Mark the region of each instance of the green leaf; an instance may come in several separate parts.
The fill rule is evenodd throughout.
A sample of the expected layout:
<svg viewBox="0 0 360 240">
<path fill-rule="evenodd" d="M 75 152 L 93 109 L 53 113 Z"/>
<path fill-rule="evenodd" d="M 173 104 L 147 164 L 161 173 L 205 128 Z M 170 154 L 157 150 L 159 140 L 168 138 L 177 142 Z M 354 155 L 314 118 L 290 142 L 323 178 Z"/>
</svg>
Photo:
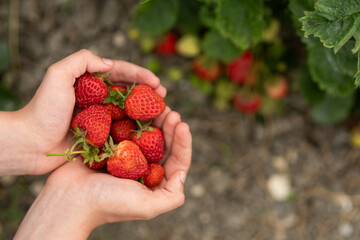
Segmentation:
<svg viewBox="0 0 360 240">
<path fill-rule="evenodd" d="M 177 24 L 179 26 L 182 28 L 183 32 L 190 33 L 197 33 L 201 27 L 201 21 L 199 18 L 199 14 L 200 8 L 202 5 L 200 2 L 192 0 L 181 0 L 181 2 L 179 5 L 179 14 Z"/>
<path fill-rule="evenodd" d="M 350 48 L 350 44 L 346 44 L 344 48 L 336 54 L 330 49 L 325 48 L 321 46 L 319 42 L 312 38 L 313 39 L 306 39 L 305 42 L 307 44 L 308 52 L 308 59 L 309 67 L 312 78 L 319 86 L 323 90 L 333 95 L 345 95 L 351 93 L 354 89 L 354 83 L 352 78 L 356 72 L 356 56 L 352 54 L 349 50 Z"/>
<path fill-rule="evenodd" d="M 324 46 L 330 48 L 334 48 L 334 52 L 338 52 L 353 36 L 357 41 L 355 49 L 354 47 L 354 52 L 359 50 L 359 43 L 358 43 L 360 27 L 360 0 L 348 0 L 344 1 L 334 0 L 320 0 L 315 3 L 315 11 L 306 11 L 304 17 L 300 19 L 303 25 L 302 29 L 305 33 L 305 36 L 314 35 L 315 37 L 319 37 Z"/>
<path fill-rule="evenodd" d="M 321 124 L 333 124 L 338 123 L 346 119 L 352 107 L 353 103 L 353 99 L 354 99 L 352 94 L 344 96 L 338 96 L 326 95 L 323 100 L 312 108 L 311 113 L 312 118 L 317 122 Z"/>
<path fill-rule="evenodd" d="M 358 60 L 357 69 L 357 73 L 355 75 L 355 84 L 358 88 L 360 85 L 360 52 L 358 52 Z"/>
<path fill-rule="evenodd" d="M 303 32 L 301 30 L 302 25 L 299 19 L 304 16 L 304 11 L 311 10 L 312 10 L 316 0 L 290 0 L 289 2 L 289 6 L 288 6 L 292 14 L 292 19 L 294 23 L 295 28 L 296 28 L 299 35 L 302 36 L 303 36 Z"/>
<path fill-rule="evenodd" d="M 201 23 L 207 27 L 210 28 L 215 28 L 216 22 L 215 23 L 216 16 L 214 6 L 209 4 L 204 4 L 200 9 L 199 15 Z"/>
<path fill-rule="evenodd" d="M 175 24 L 178 16 L 179 10 L 179 4 L 178 0 L 150 0 L 143 3 L 138 4 L 134 15 L 133 27 L 138 29 L 143 34 L 152 36 L 156 35 L 160 35 L 165 33 L 171 29 Z"/>
<path fill-rule="evenodd" d="M 262 32 L 265 25 L 264 19 L 264 8 L 262 0 L 221 0 L 218 4 L 216 11 L 217 15 L 216 22 L 216 26 L 218 30 L 223 36 L 228 38 L 235 43 L 235 45 L 242 49 L 246 49 L 250 47 L 251 44 L 255 43 L 260 40 L 262 36 Z"/>
<path fill-rule="evenodd" d="M 203 49 L 206 56 L 225 62 L 229 62 L 230 61 L 234 58 L 238 56 L 242 53 L 242 50 L 236 46 L 235 46 L 233 42 L 228 39 L 225 38 L 221 35 L 215 30 L 211 30 L 206 33 L 206 34 L 204 38 L 203 45 Z"/>
<path fill-rule="evenodd" d="M 0 73 L 4 71 L 7 67 L 9 63 L 9 53 L 8 46 L 5 41 L 0 41 Z"/>
<path fill-rule="evenodd" d="M 325 92 L 321 91 L 318 86 L 312 79 L 309 70 L 307 66 L 304 66 L 300 74 L 299 75 L 297 83 L 299 84 L 300 90 L 303 97 L 307 102 L 311 104 L 315 104 L 321 102 L 325 96 Z"/>
</svg>

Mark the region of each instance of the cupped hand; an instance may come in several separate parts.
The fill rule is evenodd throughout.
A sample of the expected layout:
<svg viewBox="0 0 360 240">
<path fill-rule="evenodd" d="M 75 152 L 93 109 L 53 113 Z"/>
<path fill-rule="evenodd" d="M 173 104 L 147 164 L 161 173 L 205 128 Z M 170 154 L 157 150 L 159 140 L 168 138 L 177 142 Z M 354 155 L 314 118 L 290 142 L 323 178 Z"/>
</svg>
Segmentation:
<svg viewBox="0 0 360 240">
<path fill-rule="evenodd" d="M 55 157 L 49 158 L 45 156 L 46 153 L 55 152 L 63 152 L 72 145 L 72 136 L 69 132 L 69 128 L 73 114 L 75 102 L 74 85 L 76 78 L 86 72 L 111 72 L 110 79 L 114 82 L 118 81 L 131 83 L 134 82 L 147 84 L 154 88 L 163 98 L 166 94 L 166 90 L 160 83 L 159 79 L 150 71 L 146 69 L 125 61 L 104 59 L 87 50 L 81 50 L 50 66 L 41 84 L 32 100 L 22 109 L 13 113 L 13 119 L 19 119 L 19 123 L 17 128 L 22 145 L 22 152 L 17 151 L 18 155 L 23 155 L 13 163 L 14 170 L 12 174 L 43 174 L 53 170 L 65 162 L 65 158 L 61 157 Z"/>
<path fill-rule="evenodd" d="M 184 182 L 191 163 L 192 145 L 192 138 L 189 127 L 186 123 L 182 122 L 179 114 L 167 108 L 164 113 L 157 118 L 154 124 L 163 130 L 166 146 L 165 156 L 162 162 L 165 170 L 165 177 L 160 185 L 151 189 L 134 180 L 117 178 L 107 173 L 90 170 L 79 161 L 66 163 L 51 174 L 43 190 L 30 209 L 21 226 L 17 235 L 22 236 L 28 235 L 33 229 L 32 223 L 36 221 L 40 212 L 41 217 L 50 224 L 56 218 L 56 228 L 51 229 L 51 236 L 55 239 L 67 239 L 68 235 L 75 239 L 85 239 L 95 227 L 105 223 L 149 219 L 174 209 L 182 205 L 185 199 L 184 192 Z M 49 231 L 45 225 L 36 229 L 38 234 Z"/>
</svg>

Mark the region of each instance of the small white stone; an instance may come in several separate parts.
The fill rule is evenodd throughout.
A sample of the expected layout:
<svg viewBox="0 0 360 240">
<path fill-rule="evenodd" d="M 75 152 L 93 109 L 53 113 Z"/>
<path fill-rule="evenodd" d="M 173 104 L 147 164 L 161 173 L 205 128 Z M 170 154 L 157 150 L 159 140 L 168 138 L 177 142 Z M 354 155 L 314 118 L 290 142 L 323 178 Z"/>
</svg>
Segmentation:
<svg viewBox="0 0 360 240">
<path fill-rule="evenodd" d="M 340 225 L 338 230 L 340 235 L 344 237 L 349 237 L 353 234 L 354 230 L 353 226 L 350 223 L 346 222 L 347 223 L 343 223 Z"/>
<path fill-rule="evenodd" d="M 267 186 L 269 193 L 274 200 L 278 201 L 282 201 L 287 200 L 287 199 L 290 195 L 292 191 L 291 190 L 290 180 L 287 174 L 274 174 L 268 179 L 267 184 Z"/>
<path fill-rule="evenodd" d="M 120 32 L 118 32 L 114 34 L 113 39 L 113 43 L 115 47 L 119 48 L 123 48 L 126 44 L 126 38 L 124 34 Z"/>
<path fill-rule="evenodd" d="M 191 187 L 190 192 L 193 197 L 199 198 L 203 196 L 204 196 L 204 195 L 206 191 L 204 186 L 200 184 L 196 184 Z"/>
<path fill-rule="evenodd" d="M 282 156 L 276 156 L 278 157 L 274 157 L 273 160 L 272 165 L 273 163 L 273 167 L 279 171 L 280 171 L 284 172 L 289 170 L 289 167 L 284 157 Z"/>
</svg>

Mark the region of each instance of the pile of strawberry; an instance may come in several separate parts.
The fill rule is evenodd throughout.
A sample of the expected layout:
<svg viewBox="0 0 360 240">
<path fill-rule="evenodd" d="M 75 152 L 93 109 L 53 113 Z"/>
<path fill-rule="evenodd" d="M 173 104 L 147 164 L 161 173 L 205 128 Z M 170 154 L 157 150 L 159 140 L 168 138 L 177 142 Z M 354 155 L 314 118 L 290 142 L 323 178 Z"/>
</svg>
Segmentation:
<svg viewBox="0 0 360 240">
<path fill-rule="evenodd" d="M 107 78 L 109 74 L 95 73 L 85 73 L 77 79 L 74 86 L 75 88 L 76 106 L 80 111 L 72 120 L 71 126 L 75 140 L 72 148 L 64 153 L 58 154 L 46 154 L 49 156 L 64 156 L 69 160 L 76 160 L 72 155 L 79 154 L 84 164 L 91 169 L 96 170 L 106 168 L 108 172 L 115 177 L 138 180 L 142 182 L 149 187 L 153 187 L 160 184 L 164 175 L 164 169 L 159 163 L 164 156 L 165 144 L 162 130 L 152 125 L 152 120 L 158 116 L 164 111 L 166 106 L 163 98 L 150 87 L 143 84 L 126 87 L 122 85 L 113 85 Z"/>
</svg>

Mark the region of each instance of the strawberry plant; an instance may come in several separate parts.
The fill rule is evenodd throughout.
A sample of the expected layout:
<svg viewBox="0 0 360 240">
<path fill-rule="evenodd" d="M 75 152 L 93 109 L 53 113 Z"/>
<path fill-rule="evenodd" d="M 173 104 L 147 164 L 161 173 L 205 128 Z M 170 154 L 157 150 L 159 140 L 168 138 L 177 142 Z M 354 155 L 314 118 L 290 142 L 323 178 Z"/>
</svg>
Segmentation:
<svg viewBox="0 0 360 240">
<path fill-rule="evenodd" d="M 265 106 L 281 105 L 292 89 L 298 87 L 309 106 L 312 118 L 319 123 L 330 124 L 341 122 L 351 115 L 356 115 L 357 104 L 355 100 L 360 82 L 360 0 L 339 1 L 333 0 L 282 0 L 276 1 L 254 0 L 149 0 L 139 2 L 134 13 L 131 28 L 139 33 L 140 38 L 150 38 L 159 43 L 168 34 L 176 34 L 175 52 L 178 56 L 193 62 L 200 57 L 220 63 L 221 69 L 216 71 L 212 67 L 212 73 L 201 68 L 200 75 L 197 67 L 192 69 L 193 73 L 188 73 L 187 79 L 203 93 L 212 97 L 215 106 L 223 110 L 235 103 L 239 102 L 239 91 L 245 88 L 263 100 L 258 103 Z M 273 114 L 269 109 L 279 109 L 275 106 L 261 112 L 265 114 Z M 228 94 L 221 94 L 219 89 L 231 89 Z M 301 70 L 297 77 L 290 73 Z M 215 79 L 214 72 L 222 72 Z M 241 109 L 236 105 L 234 109 Z M 159 57 L 170 57 L 162 55 Z"/>
</svg>

